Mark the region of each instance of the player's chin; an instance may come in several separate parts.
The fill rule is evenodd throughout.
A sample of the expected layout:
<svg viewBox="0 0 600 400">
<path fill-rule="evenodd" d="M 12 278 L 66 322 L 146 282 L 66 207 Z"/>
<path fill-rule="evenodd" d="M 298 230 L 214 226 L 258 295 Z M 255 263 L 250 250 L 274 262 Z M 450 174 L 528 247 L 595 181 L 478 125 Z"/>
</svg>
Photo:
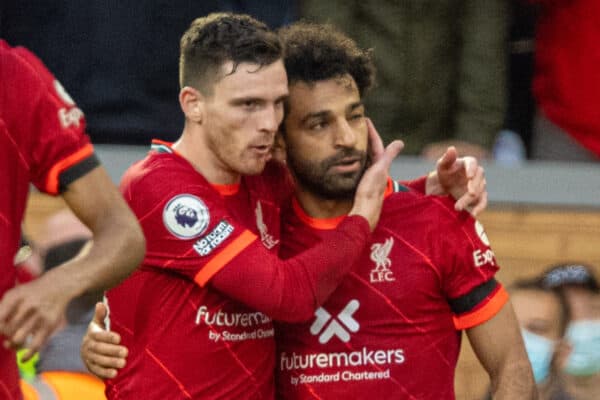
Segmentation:
<svg viewBox="0 0 600 400">
<path fill-rule="evenodd" d="M 244 165 L 242 173 L 245 175 L 258 175 L 262 173 L 270 157 L 269 158 L 259 159 L 254 160 L 251 162 L 249 162 Z"/>
</svg>

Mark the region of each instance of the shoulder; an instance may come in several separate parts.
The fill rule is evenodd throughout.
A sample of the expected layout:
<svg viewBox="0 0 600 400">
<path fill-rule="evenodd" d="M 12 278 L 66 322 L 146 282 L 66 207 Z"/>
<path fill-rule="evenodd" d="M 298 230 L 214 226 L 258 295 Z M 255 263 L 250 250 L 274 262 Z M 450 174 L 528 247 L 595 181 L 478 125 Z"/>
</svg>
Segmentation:
<svg viewBox="0 0 600 400">
<path fill-rule="evenodd" d="M 457 212 L 454 208 L 454 201 L 451 197 L 445 196 L 437 196 L 425 195 L 421 193 L 413 191 L 401 185 L 400 190 L 396 190 L 385 198 L 384 205 L 384 210 L 391 212 L 406 212 L 415 211 L 415 218 L 430 218 L 454 220 L 464 218 L 468 213 Z"/>
<path fill-rule="evenodd" d="M 184 160 L 174 154 L 150 152 L 145 158 L 135 163 L 125 172 L 120 185 L 121 191 L 128 202 L 152 207 L 158 203 L 166 203 L 171 199 L 181 195 L 187 195 L 204 199 L 211 204 L 221 202 L 221 197 L 199 173 Z"/>
<path fill-rule="evenodd" d="M 381 221 L 389 223 L 397 223 L 409 227 L 411 232 L 418 231 L 424 233 L 428 232 L 428 237 L 443 237 L 472 236 L 471 233 L 475 233 L 476 220 L 466 211 L 455 211 L 453 198 L 446 196 L 428 196 L 411 191 L 393 193 L 387 197 L 384 203 Z"/>
<path fill-rule="evenodd" d="M 0 41 L 0 51 L 2 63 L 2 67 L 0 71 L 3 74 L 11 75 L 13 79 L 17 77 L 20 84 L 15 86 L 18 90 L 22 85 L 26 85 L 30 87 L 34 84 L 43 87 L 45 83 L 49 84 L 54 81 L 54 77 L 39 58 L 26 48 L 22 47 L 11 47 L 4 41 Z"/>
</svg>

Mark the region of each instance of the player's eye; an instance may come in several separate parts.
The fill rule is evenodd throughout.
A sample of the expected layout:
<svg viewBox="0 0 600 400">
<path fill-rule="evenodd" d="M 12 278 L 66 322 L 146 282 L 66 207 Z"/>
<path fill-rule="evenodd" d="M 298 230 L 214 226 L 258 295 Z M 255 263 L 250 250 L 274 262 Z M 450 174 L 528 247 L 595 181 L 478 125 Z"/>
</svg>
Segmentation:
<svg viewBox="0 0 600 400">
<path fill-rule="evenodd" d="M 364 114 L 362 113 L 355 113 L 351 115 L 350 118 L 351 121 L 355 121 L 362 120 L 364 118 Z"/>
<path fill-rule="evenodd" d="M 309 126 L 309 129 L 314 130 L 321 130 L 329 126 L 329 121 L 325 120 L 320 120 L 312 122 Z"/>
</svg>

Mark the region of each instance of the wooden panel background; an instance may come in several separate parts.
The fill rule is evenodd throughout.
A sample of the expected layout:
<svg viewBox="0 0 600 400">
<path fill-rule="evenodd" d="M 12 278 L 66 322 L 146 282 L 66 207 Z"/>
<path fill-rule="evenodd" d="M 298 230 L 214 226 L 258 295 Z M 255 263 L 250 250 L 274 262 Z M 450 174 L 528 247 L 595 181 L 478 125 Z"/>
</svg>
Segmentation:
<svg viewBox="0 0 600 400">
<path fill-rule="evenodd" d="M 509 284 L 517 278 L 532 276 L 542 271 L 554 263 L 566 261 L 582 261 L 600 268 L 600 210 L 557 209 L 506 207 L 487 210 L 480 219 L 485 228 L 501 268 L 497 278 L 505 284 Z M 463 335 L 463 345 L 456 375 L 456 387 L 457 399 L 474 400 L 481 399 L 488 385 L 487 376 L 477 361 L 465 335 Z"/>
<path fill-rule="evenodd" d="M 508 207 L 491 207 L 480 218 L 491 241 L 499 263 L 502 267 L 497 278 L 507 285 L 517 278 L 536 274 L 552 263 L 577 259 L 600 267 L 600 210 L 554 209 Z M 476 400 L 481 398 L 487 386 L 487 376 L 478 363 L 464 336 L 462 352 L 456 376 L 456 385 L 457 399 Z M 30 198 L 24 225 L 25 230 L 35 241 L 41 233 L 40 226 L 49 215 L 65 206 L 61 199 L 33 193 Z"/>
</svg>

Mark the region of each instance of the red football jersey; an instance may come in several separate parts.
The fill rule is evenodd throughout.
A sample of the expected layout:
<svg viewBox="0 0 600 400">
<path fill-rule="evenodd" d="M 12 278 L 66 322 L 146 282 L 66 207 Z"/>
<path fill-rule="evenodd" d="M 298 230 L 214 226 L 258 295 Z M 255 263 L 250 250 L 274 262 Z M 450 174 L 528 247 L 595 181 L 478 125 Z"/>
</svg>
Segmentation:
<svg viewBox="0 0 600 400">
<path fill-rule="evenodd" d="M 140 221 L 147 240 L 147 254 L 141 266 L 132 277 L 108 293 L 111 328 L 120 333 L 129 349 L 128 365 L 107 387 L 108 398 L 174 399 L 179 398 L 268 399 L 274 396 L 273 374 L 275 357 L 274 332 L 271 317 L 293 320 L 310 318 L 320 299 L 324 300 L 341 280 L 336 274 L 313 275 L 310 269 L 319 270 L 317 260 L 343 266 L 359 254 L 368 239 L 368 224 L 360 217 L 348 218 L 342 235 L 330 238 L 344 250 L 344 257 L 322 257 L 324 245 L 285 263 L 277 259 L 279 244 L 280 204 L 290 196 L 291 185 L 283 166 L 270 162 L 264 173 L 254 177 L 243 177 L 239 185 L 216 187 L 208 183 L 189 163 L 166 144 L 157 142 L 153 153 L 127 171 L 121 187 L 125 198 Z M 330 276 L 333 283 L 324 283 Z"/>
<path fill-rule="evenodd" d="M 454 399 L 454 372 L 460 348 L 460 331 L 486 321 L 498 312 L 507 300 L 507 293 L 493 278 L 498 267 L 482 226 L 467 213 L 456 213 L 450 199 L 425 197 L 416 193 L 398 191 L 387 196 L 379 223 L 372 236 L 370 245 L 357 260 L 352 271 L 328 300 L 315 313 L 312 320 L 303 324 L 276 324 L 277 354 L 276 376 L 279 397 L 286 399 L 389 399 Z M 295 202 L 282 233 L 281 256 L 292 256 L 317 241 L 322 234 L 337 224 L 337 219 L 323 220 L 309 218 Z"/>
<path fill-rule="evenodd" d="M 84 133 L 85 123 L 82 112 L 38 58 L 24 48 L 12 48 L 0 39 L 0 184 L 6 193 L 0 197 L 0 298 L 15 284 L 16 272 L 13 260 L 20 239 L 21 225 L 31 182 L 40 190 L 50 194 L 57 194 L 69 184 L 98 165 L 88 138 Z M 0 399 L 16 399 L 20 397 L 14 351 L 8 351 L 0 347 Z"/>
</svg>

